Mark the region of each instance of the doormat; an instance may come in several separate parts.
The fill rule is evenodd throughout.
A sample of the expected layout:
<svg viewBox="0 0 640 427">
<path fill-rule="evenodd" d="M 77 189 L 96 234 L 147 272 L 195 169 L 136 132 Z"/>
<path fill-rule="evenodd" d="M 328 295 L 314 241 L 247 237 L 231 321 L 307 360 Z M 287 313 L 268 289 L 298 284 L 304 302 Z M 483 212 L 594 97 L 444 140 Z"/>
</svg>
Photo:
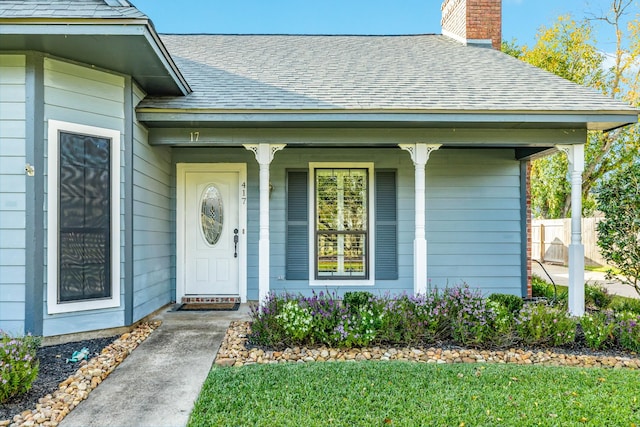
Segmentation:
<svg viewBox="0 0 640 427">
<path fill-rule="evenodd" d="M 237 311 L 240 306 L 239 302 L 234 303 L 230 302 L 229 303 L 225 302 L 226 303 L 184 303 L 175 308 L 174 311 Z"/>
</svg>

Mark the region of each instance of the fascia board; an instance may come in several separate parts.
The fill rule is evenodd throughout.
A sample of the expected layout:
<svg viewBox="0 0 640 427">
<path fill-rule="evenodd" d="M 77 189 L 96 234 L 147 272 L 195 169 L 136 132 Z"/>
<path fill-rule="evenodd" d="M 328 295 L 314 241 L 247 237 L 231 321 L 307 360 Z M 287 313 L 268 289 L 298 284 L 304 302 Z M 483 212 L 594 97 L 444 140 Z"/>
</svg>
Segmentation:
<svg viewBox="0 0 640 427">
<path fill-rule="evenodd" d="M 348 122 L 367 123 L 418 123 L 422 124 L 437 123 L 520 123 L 524 124 L 561 123 L 572 123 L 578 126 L 582 125 L 594 130 L 606 130 L 638 122 L 638 113 L 619 112 L 596 113 L 592 112 L 548 113 L 472 112 L 451 112 L 447 113 L 439 112 L 349 112 L 285 112 L 281 111 L 265 112 L 248 111 L 210 112 L 197 112 L 186 110 L 161 110 L 141 108 L 137 110 L 137 116 L 140 121 L 147 122 L 212 122 L 223 123 L 227 122 L 250 123 L 286 122 L 293 123 L 301 122 L 332 123 Z"/>
</svg>

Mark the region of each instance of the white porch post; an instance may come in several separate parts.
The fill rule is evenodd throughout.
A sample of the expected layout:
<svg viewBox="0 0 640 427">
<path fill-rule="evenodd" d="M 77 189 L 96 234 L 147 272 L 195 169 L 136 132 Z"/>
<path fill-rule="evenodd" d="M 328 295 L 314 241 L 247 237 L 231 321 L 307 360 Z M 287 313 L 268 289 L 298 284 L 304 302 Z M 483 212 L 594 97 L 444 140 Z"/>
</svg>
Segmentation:
<svg viewBox="0 0 640 427">
<path fill-rule="evenodd" d="M 245 144 L 244 147 L 253 152 L 259 165 L 259 190 L 260 194 L 259 217 L 259 280 L 258 284 L 259 290 L 259 297 L 260 305 L 264 300 L 269 292 L 270 284 L 270 248 L 269 225 L 269 209 L 270 175 L 269 166 L 276 152 L 284 148 L 286 144 L 272 144 L 262 143 L 260 144 Z"/>
<path fill-rule="evenodd" d="M 584 169 L 584 144 L 577 144 L 569 146 L 556 146 L 558 149 L 566 154 L 568 158 L 571 186 L 571 242 L 569 246 L 569 312 L 575 316 L 582 316 L 585 311 L 584 284 L 584 247 L 582 243 L 581 227 L 582 213 L 582 173 Z"/>
<path fill-rule="evenodd" d="M 433 144 L 417 143 L 415 144 L 399 144 L 400 148 L 409 152 L 415 167 L 415 227 L 414 250 L 414 294 L 425 294 L 427 290 L 427 245 L 425 228 L 426 220 L 426 198 L 425 167 L 431 152 L 437 150 L 442 144 Z"/>
</svg>

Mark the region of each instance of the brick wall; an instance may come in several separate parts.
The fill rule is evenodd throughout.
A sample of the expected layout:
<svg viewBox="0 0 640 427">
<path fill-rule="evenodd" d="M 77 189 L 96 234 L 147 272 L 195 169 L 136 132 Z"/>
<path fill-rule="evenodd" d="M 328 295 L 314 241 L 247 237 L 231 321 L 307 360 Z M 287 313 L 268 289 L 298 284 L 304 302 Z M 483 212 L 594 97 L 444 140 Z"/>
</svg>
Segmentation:
<svg viewBox="0 0 640 427">
<path fill-rule="evenodd" d="M 500 51 L 501 45 L 501 24 L 502 20 L 501 7 L 501 0 L 444 0 L 441 8 L 442 12 L 442 23 L 443 34 L 451 36 L 461 41 L 478 40 L 492 40 L 492 47 Z"/>
</svg>

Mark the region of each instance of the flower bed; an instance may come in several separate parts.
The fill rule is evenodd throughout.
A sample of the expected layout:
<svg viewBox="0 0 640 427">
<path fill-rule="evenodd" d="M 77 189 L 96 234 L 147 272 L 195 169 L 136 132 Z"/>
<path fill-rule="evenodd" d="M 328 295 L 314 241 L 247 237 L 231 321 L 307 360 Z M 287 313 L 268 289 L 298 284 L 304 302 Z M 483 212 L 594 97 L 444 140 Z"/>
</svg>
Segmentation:
<svg viewBox="0 0 640 427">
<path fill-rule="evenodd" d="M 427 347 L 443 343 L 474 348 L 508 348 L 516 345 L 552 347 L 572 345 L 580 332 L 583 341 L 592 349 L 619 348 L 629 351 L 640 351 L 640 317 L 637 313 L 604 311 L 585 317 L 581 328 L 579 319 L 569 315 L 565 306 L 540 302 L 523 304 L 521 299 L 512 295 L 495 294 L 486 298 L 466 285 L 440 290 L 435 290 L 425 295 L 376 296 L 367 292 L 347 292 L 341 300 L 334 294 L 321 292 L 310 297 L 290 294 L 270 294 L 261 305 L 252 308 L 252 331 L 248 338 L 249 344 L 276 350 L 299 346 L 323 346 L 335 348 L 346 348 L 376 346 L 416 346 Z"/>
</svg>

